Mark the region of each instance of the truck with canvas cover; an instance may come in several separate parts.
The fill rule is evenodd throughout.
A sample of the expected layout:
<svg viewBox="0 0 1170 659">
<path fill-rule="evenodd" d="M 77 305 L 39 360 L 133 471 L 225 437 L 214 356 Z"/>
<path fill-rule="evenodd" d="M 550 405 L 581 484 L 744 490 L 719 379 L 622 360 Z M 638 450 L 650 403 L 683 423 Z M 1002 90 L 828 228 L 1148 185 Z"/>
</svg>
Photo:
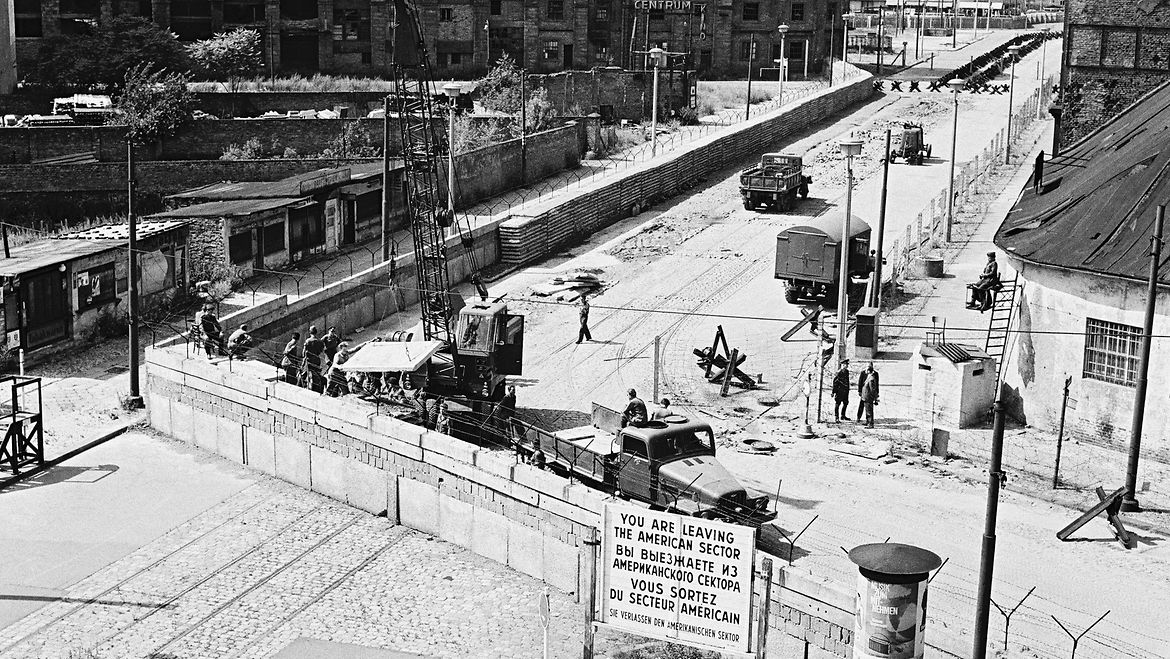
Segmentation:
<svg viewBox="0 0 1170 659">
<path fill-rule="evenodd" d="M 716 458 L 714 437 L 710 425 L 677 415 L 635 426 L 620 427 L 621 414 L 594 402 L 591 425 L 554 432 L 549 432 L 527 424 L 518 424 L 517 449 L 535 465 L 582 479 L 626 498 L 638 500 L 655 507 L 687 515 L 721 520 L 756 527 L 775 518 L 776 510 L 768 510 L 768 495 L 751 495 Z"/>
<path fill-rule="evenodd" d="M 761 206 L 786 210 L 793 208 L 798 195 L 802 198 L 808 198 L 808 184 L 812 182 L 811 177 L 804 175 L 801 156 L 776 153 L 769 153 L 762 156 L 760 165 L 744 170 L 740 176 L 740 190 L 744 208 L 751 210 Z"/>
<path fill-rule="evenodd" d="M 841 252 L 843 211 L 838 211 L 820 216 L 807 223 L 788 228 L 778 234 L 775 268 L 775 278 L 783 281 L 785 300 L 795 304 L 802 299 L 818 300 L 823 299 L 833 300 L 837 297 Z M 867 276 L 870 270 L 869 252 L 870 226 L 858 217 L 851 216 L 846 257 L 849 278 Z"/>
</svg>

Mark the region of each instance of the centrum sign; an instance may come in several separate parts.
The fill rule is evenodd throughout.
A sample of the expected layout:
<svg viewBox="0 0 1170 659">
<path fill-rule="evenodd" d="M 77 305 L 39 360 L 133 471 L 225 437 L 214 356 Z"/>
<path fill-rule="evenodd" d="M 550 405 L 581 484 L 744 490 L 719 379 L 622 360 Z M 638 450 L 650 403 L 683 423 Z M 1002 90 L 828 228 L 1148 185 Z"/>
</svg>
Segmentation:
<svg viewBox="0 0 1170 659">
<path fill-rule="evenodd" d="M 625 506 L 606 505 L 604 513 L 602 546 L 600 622 L 629 632 L 704 648 L 743 653 L 750 653 L 755 529 L 748 527 Z"/>
</svg>

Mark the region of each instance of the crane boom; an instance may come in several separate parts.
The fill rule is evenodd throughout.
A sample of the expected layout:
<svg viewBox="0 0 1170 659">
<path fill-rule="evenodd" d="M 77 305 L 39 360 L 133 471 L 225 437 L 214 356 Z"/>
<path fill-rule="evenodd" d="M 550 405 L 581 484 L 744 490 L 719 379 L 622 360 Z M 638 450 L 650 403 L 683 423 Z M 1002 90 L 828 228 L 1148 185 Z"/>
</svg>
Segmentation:
<svg viewBox="0 0 1170 659">
<path fill-rule="evenodd" d="M 405 172 L 404 198 L 414 242 L 423 334 L 425 339 L 442 341 L 447 345 L 453 345 L 451 292 L 447 261 L 444 230 L 453 222 L 440 189 L 439 169 L 450 151 L 443 120 L 436 121 L 429 60 L 416 11 L 403 0 L 394 0 L 394 60 L 395 94 Z"/>
</svg>

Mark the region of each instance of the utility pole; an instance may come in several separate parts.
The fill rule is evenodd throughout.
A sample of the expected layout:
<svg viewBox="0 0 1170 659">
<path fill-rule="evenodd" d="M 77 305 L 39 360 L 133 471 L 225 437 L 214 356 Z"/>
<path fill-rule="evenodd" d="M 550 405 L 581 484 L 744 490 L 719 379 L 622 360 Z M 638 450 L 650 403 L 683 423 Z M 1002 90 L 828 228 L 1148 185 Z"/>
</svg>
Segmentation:
<svg viewBox="0 0 1170 659">
<path fill-rule="evenodd" d="M 1131 435 L 1125 484 L 1127 490 L 1121 502 L 1121 511 L 1134 512 L 1141 510 L 1136 498 L 1137 474 L 1140 455 L 1140 446 L 1143 427 L 1154 318 L 1156 303 L 1158 275 L 1160 261 L 1165 212 L 1165 205 L 1158 205 L 1156 213 L 1154 234 L 1151 240 L 1151 255 L 1146 308 L 1134 405 L 1131 427 Z"/>
<path fill-rule="evenodd" d="M 747 74 L 747 96 L 745 114 L 745 120 L 750 118 L 751 93 L 752 81 L 752 66 L 755 56 L 755 44 L 754 33 L 750 36 L 749 59 Z"/>
<path fill-rule="evenodd" d="M 1001 463 L 1002 459 L 1005 417 L 1001 397 L 1002 383 L 996 393 L 993 416 L 993 429 L 991 459 L 988 474 L 988 490 L 986 506 L 985 527 L 982 543 L 982 551 L 976 602 L 976 615 L 972 659 L 985 659 L 988 640 L 988 622 L 990 610 L 996 539 L 996 527 L 1000 487 L 1004 479 Z"/>
<path fill-rule="evenodd" d="M 143 408 L 143 400 L 140 392 L 138 347 L 139 285 L 138 281 L 135 200 L 134 149 L 133 129 L 127 131 L 126 141 L 127 149 L 127 184 L 128 252 L 129 303 L 128 314 L 129 382 L 129 396 L 126 404 L 133 408 Z"/>
<path fill-rule="evenodd" d="M 884 35 L 884 18 L 885 10 L 883 6 L 879 14 L 877 53 L 876 75 L 881 77 L 882 71 L 884 43 L 883 37 Z"/>
<path fill-rule="evenodd" d="M 382 189 L 381 230 L 382 261 L 387 262 L 390 258 L 390 235 L 389 224 L 391 196 L 389 155 L 390 137 L 389 119 L 390 115 L 389 104 L 389 94 L 383 98 L 384 119 L 383 123 Z"/>
<path fill-rule="evenodd" d="M 521 117 L 521 134 L 520 138 L 521 152 L 521 185 L 526 185 L 527 181 L 526 173 L 527 167 L 526 162 L 527 158 L 526 149 L 526 123 L 527 119 L 526 106 L 526 79 L 527 75 L 525 69 L 521 69 L 520 75 Z"/>
<path fill-rule="evenodd" d="M 887 128 L 886 132 L 881 196 L 880 201 L 874 272 L 874 278 L 872 298 L 870 305 L 880 309 L 881 299 L 883 250 L 884 231 L 886 216 L 889 165 L 891 144 L 891 130 Z"/>
</svg>

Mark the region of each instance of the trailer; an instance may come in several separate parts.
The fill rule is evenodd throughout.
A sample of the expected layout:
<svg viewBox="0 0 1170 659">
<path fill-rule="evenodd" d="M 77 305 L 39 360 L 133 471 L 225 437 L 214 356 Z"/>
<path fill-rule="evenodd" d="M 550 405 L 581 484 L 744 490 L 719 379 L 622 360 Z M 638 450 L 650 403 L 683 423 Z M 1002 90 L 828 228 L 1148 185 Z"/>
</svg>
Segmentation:
<svg viewBox="0 0 1170 659">
<path fill-rule="evenodd" d="M 768 508 L 769 498 L 766 494 L 753 497 L 717 459 L 713 433 L 711 425 L 676 415 L 638 427 L 620 425 L 620 413 L 594 402 L 591 425 L 551 433 L 525 423 L 518 423 L 517 448 L 532 464 L 581 479 L 618 495 L 686 515 L 721 520 L 756 527 L 775 518 L 777 512 Z"/>
<path fill-rule="evenodd" d="M 837 297 L 841 257 L 843 211 L 821 215 L 808 223 L 786 229 L 778 234 L 775 268 L 775 278 L 783 281 L 785 301 L 795 304 L 802 299 L 818 301 L 825 299 L 831 300 Z M 867 276 L 871 268 L 869 253 L 870 226 L 858 217 L 851 216 L 847 255 L 849 277 Z"/>
</svg>

